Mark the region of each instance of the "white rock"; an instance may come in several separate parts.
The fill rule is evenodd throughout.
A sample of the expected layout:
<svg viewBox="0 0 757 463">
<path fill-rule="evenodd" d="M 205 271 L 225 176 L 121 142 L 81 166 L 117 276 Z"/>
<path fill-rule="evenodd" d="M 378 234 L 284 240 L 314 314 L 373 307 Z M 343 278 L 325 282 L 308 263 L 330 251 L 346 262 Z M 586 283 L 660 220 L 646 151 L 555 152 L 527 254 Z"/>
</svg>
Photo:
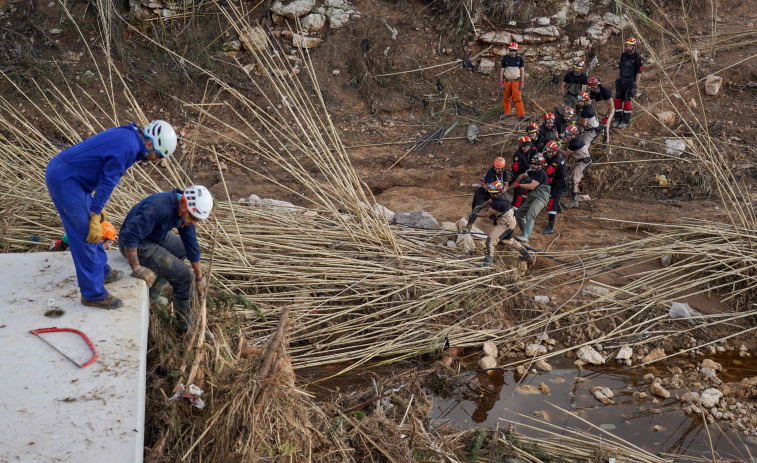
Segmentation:
<svg viewBox="0 0 757 463">
<path fill-rule="evenodd" d="M 451 240 L 449 240 L 446 242 L 446 246 L 452 249 L 457 249 L 457 245 L 455 241 Z"/>
<path fill-rule="evenodd" d="M 694 391 L 690 391 L 685 393 L 681 396 L 681 401 L 687 403 L 693 403 L 698 404 L 700 400 L 700 394 Z"/>
<path fill-rule="evenodd" d="M 478 365 L 481 370 L 485 370 L 495 368 L 497 367 L 497 363 L 496 358 L 495 358 L 491 356 L 486 356 L 479 360 Z"/>
<path fill-rule="evenodd" d="M 539 359 L 534 362 L 534 366 L 537 370 L 547 372 L 551 372 L 552 370 L 552 366 L 547 363 L 544 359 Z"/>
<path fill-rule="evenodd" d="M 262 201 L 260 197 L 258 195 L 252 194 L 247 198 L 247 202 L 254 206 L 260 206 Z"/>
<path fill-rule="evenodd" d="M 316 37 L 309 37 L 294 33 L 292 39 L 293 46 L 300 48 L 306 48 L 308 49 L 313 48 L 319 44 L 323 40 Z"/>
<path fill-rule="evenodd" d="M 332 71 L 332 75 L 336 76 L 340 75 L 341 71 L 337 69 L 335 69 Z"/>
<path fill-rule="evenodd" d="M 708 75 L 705 80 L 705 90 L 707 95 L 713 96 L 718 94 L 722 84 L 722 77 L 714 75 Z"/>
<path fill-rule="evenodd" d="M 296 0 L 287 4 L 280 1 L 275 1 L 271 7 L 272 13 L 285 17 L 292 20 L 307 15 L 315 6 L 315 0 Z"/>
<path fill-rule="evenodd" d="M 486 341 L 483 345 L 483 351 L 486 357 L 487 356 L 496 357 L 498 353 L 498 351 L 497 347 L 495 343 L 491 341 Z"/>
<path fill-rule="evenodd" d="M 705 380 L 710 382 L 715 385 L 719 385 L 723 382 L 719 378 L 718 379 L 714 370 L 703 366 L 700 370 L 700 374 Z"/>
<path fill-rule="evenodd" d="M 549 296 L 537 295 L 538 296 L 533 296 L 533 300 L 538 303 L 548 304 L 550 301 L 550 300 Z"/>
<path fill-rule="evenodd" d="M 700 402 L 703 407 L 708 408 L 714 407 L 719 401 L 723 397 L 723 393 L 717 389 L 711 388 L 703 391 L 700 398 Z"/>
<path fill-rule="evenodd" d="M 487 32 L 479 36 L 477 40 L 487 43 L 498 45 L 509 45 L 514 40 L 513 33 L 506 31 L 490 31 L 492 32 Z"/>
<path fill-rule="evenodd" d="M 595 397 L 599 401 L 604 404 L 611 404 L 613 403 L 612 399 L 614 396 L 613 392 L 607 387 L 593 387 L 589 390 Z"/>
<path fill-rule="evenodd" d="M 490 75 L 494 69 L 495 65 L 494 61 L 488 59 L 482 58 L 478 65 L 478 73 L 485 75 Z"/>
<path fill-rule="evenodd" d="M 670 127 L 675 124 L 676 120 L 676 116 L 675 112 L 671 111 L 662 111 L 664 112 L 657 113 L 656 116 L 660 123 L 664 124 L 666 126 Z"/>
<path fill-rule="evenodd" d="M 723 368 L 721 364 L 710 359 L 704 359 L 701 364 L 702 369 L 703 368 L 708 368 L 714 371 L 723 371 Z"/>
<path fill-rule="evenodd" d="M 267 49 L 267 34 L 261 27 L 257 26 L 254 27 L 242 29 L 240 34 L 239 39 L 245 49 L 249 51 L 261 51 Z"/>
<path fill-rule="evenodd" d="M 539 17 L 535 19 L 536 24 L 539 26 L 546 26 L 550 25 L 550 21 L 551 21 L 549 17 Z"/>
<path fill-rule="evenodd" d="M 547 350 L 545 346 L 538 344 L 528 344 L 525 348 L 525 355 L 529 357 L 533 357 L 539 355 L 547 354 Z"/>
<path fill-rule="evenodd" d="M 264 208 L 270 209 L 273 213 L 301 213 L 306 210 L 293 204 L 285 201 L 265 198 L 260 201 L 260 206 Z M 253 203 L 251 196 L 250 198 L 250 203 Z"/>
<path fill-rule="evenodd" d="M 583 36 L 578 39 L 579 41 L 579 47 L 583 49 L 588 48 L 590 45 L 590 40 L 586 37 Z"/>
<path fill-rule="evenodd" d="M 631 358 L 633 354 L 633 349 L 629 346 L 626 345 L 621 347 L 615 358 L 618 360 L 626 360 Z"/>
<path fill-rule="evenodd" d="M 662 266 L 665 267 L 669 266 L 672 262 L 672 254 L 667 254 L 660 257 L 660 261 Z"/>
<path fill-rule="evenodd" d="M 425 211 L 418 210 L 407 213 L 395 213 L 395 221 L 398 225 L 402 225 L 424 229 L 436 229 L 438 226 L 438 222 L 432 215 Z"/>
<path fill-rule="evenodd" d="M 371 208 L 377 215 L 386 219 L 387 223 L 391 224 L 394 223 L 395 217 L 395 212 L 378 203 L 376 203 L 371 206 Z"/>
<path fill-rule="evenodd" d="M 560 36 L 560 32 L 557 26 L 552 25 L 550 26 L 544 26 L 529 28 L 524 29 L 524 35 L 533 35 L 533 34 L 547 37 L 556 38 Z"/>
<path fill-rule="evenodd" d="M 605 287 L 601 287 L 592 285 L 585 285 L 582 291 L 582 295 L 585 296 L 602 297 L 610 295 L 610 289 Z"/>
<path fill-rule="evenodd" d="M 656 396 L 666 399 L 670 397 L 670 392 L 663 388 L 659 382 L 654 382 L 650 387 L 650 393 Z"/>
<path fill-rule="evenodd" d="M 338 29 L 342 27 L 351 21 L 360 17 L 360 13 L 356 11 L 351 9 L 347 10 L 339 8 L 328 8 L 325 13 L 329 20 L 329 26 L 333 29 Z"/>
<path fill-rule="evenodd" d="M 577 358 L 582 361 L 591 364 L 597 365 L 605 363 L 605 359 L 595 350 L 590 346 L 582 346 L 576 353 Z"/>
<path fill-rule="evenodd" d="M 313 32 L 322 30 L 325 26 L 326 20 L 326 16 L 322 14 L 314 13 L 306 15 L 301 22 L 302 28 Z"/>
<path fill-rule="evenodd" d="M 465 253 L 470 253 L 475 251 L 476 247 L 475 242 L 473 238 L 469 232 L 465 234 L 459 234 L 457 237 L 456 244 L 457 248 Z"/>
<path fill-rule="evenodd" d="M 48 30 L 51 35 L 57 35 L 61 33 L 62 33 L 62 29 L 58 28 L 53 28 Z"/>
<path fill-rule="evenodd" d="M 683 140 L 677 139 L 666 139 L 666 145 L 665 152 L 667 155 L 680 157 L 684 153 L 686 152 L 686 144 Z"/>
</svg>

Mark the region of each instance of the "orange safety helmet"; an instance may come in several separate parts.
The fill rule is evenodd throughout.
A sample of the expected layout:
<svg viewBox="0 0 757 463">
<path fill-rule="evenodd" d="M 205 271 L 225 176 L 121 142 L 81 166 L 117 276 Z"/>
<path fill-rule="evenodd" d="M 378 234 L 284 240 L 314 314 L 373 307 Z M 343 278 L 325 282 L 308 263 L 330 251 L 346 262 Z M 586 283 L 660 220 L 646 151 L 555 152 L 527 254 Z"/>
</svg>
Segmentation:
<svg viewBox="0 0 757 463">
<path fill-rule="evenodd" d="M 626 44 L 630 45 L 637 46 L 637 40 L 633 37 L 631 36 L 630 38 L 629 36 L 625 43 Z"/>
<path fill-rule="evenodd" d="M 543 122 L 547 122 L 550 121 L 554 123 L 555 119 L 555 115 L 553 113 L 549 113 L 549 112 L 545 114 L 543 118 Z"/>
<path fill-rule="evenodd" d="M 506 166 L 506 160 L 502 157 L 497 157 L 493 162 L 493 167 L 499 169 L 505 168 Z"/>
<path fill-rule="evenodd" d="M 588 79 L 587 84 L 589 87 L 593 87 L 600 84 L 600 79 L 597 77 L 592 77 Z"/>
<path fill-rule="evenodd" d="M 103 239 L 107 239 L 112 241 L 116 241 L 116 230 L 113 225 L 106 221 L 102 221 L 101 223 Z"/>
<path fill-rule="evenodd" d="M 514 41 L 508 46 L 508 50 L 513 50 L 517 51 L 519 49 L 519 45 Z"/>
<path fill-rule="evenodd" d="M 525 146 L 523 145 L 529 146 L 533 143 L 532 142 L 531 138 L 527 136 L 524 136 L 519 139 L 519 146 Z"/>
</svg>

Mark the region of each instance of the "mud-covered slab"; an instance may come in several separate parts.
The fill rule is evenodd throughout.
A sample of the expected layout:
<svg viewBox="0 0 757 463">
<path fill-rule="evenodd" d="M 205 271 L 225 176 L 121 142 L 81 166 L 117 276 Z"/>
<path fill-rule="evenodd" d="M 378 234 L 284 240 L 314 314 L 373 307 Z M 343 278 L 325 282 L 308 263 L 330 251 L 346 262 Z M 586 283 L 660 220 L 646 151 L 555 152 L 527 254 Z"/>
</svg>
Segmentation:
<svg viewBox="0 0 757 463">
<path fill-rule="evenodd" d="M 70 252 L 14 254 L 0 254 L 0 418 L 0 462 L 141 462 L 143 457 L 145 380 L 148 316 L 149 305 L 146 285 L 140 280 L 130 278 L 127 261 L 114 250 L 108 253 L 110 266 L 126 273 L 124 279 L 107 285 L 109 292 L 125 301 L 122 308 L 110 311 L 82 306 Z M 82 337 L 72 332 L 41 333 L 37 337 L 29 331 L 52 327 L 80 330 L 91 342 L 98 355 L 97 360 L 81 369 L 76 365 L 88 362 L 94 355 Z M 70 358 L 55 350 L 52 345 Z"/>
</svg>

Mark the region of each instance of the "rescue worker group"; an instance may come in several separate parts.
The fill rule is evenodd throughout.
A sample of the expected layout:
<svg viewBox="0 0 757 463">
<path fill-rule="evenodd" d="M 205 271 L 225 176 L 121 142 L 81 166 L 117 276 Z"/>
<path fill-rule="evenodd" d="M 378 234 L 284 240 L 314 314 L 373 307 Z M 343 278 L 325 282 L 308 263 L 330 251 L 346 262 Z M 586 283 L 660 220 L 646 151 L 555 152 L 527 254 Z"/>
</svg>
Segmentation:
<svg viewBox="0 0 757 463">
<path fill-rule="evenodd" d="M 209 217 L 213 206 L 213 198 L 206 187 L 199 185 L 150 195 L 134 206 L 121 224 L 117 237 L 115 228 L 108 222 L 105 207 L 115 187 L 128 169 L 136 163 L 149 162 L 159 164 L 175 151 L 178 141 L 176 131 L 166 121 L 156 120 L 141 128 L 134 124 L 108 129 L 58 153 L 47 165 L 45 179 L 48 191 L 65 229 L 62 239 L 54 244 L 51 250 L 70 249 L 75 267 L 82 305 L 104 309 L 117 309 L 123 305 L 123 301 L 111 295 L 105 286 L 124 277 L 124 273 L 109 266 L 106 250 L 117 238 L 119 250 L 131 267 L 131 276 L 145 281 L 149 288 L 150 301 L 168 304 L 162 293 L 167 284 L 171 285 L 179 332 L 184 335 L 191 325 L 192 280 L 201 294 L 207 286 L 201 264 L 201 255 L 194 226 Z M 189 260 L 192 270 L 183 262 Z M 169 233 L 176 228 L 179 234 Z"/>
<path fill-rule="evenodd" d="M 496 226 L 486 237 L 484 267 L 490 267 L 493 261 L 495 244 L 504 244 L 507 248 L 520 252 L 520 260 L 533 261 L 531 253 L 522 243 L 529 243 L 536 217 L 546 207 L 548 211 L 548 224 L 540 234 L 553 234 L 556 214 L 563 211 L 559 199 L 568 192 L 572 200 L 564 206 L 570 208 L 578 206 L 579 184 L 593 162 L 589 149 L 596 140 L 608 141 L 610 124 L 622 130 L 631 123 L 631 101 L 636 95 L 643 68 L 643 60 L 637 51 L 637 40 L 630 36 L 625 42 L 625 49 L 619 61 L 614 102 L 609 89 L 603 87 L 598 77 L 588 77 L 584 71 L 584 60 L 576 59 L 571 70 L 564 77 L 561 86 L 563 105 L 556 110 L 557 116 L 550 112 L 544 113 L 541 126 L 530 122 L 524 136 L 520 137 L 512 162 L 512 168 L 508 172 L 506 158 L 496 157 L 492 166 L 481 179 L 473 198 L 471 211 L 462 233 L 469 233 L 477 217 L 489 217 Z M 512 99 L 518 119 L 527 120 L 520 92 L 525 86 L 524 60 L 518 53 L 519 45 L 513 41 L 508 47 L 508 54 L 502 59 L 500 73 L 500 87 L 503 91 L 504 118 L 510 117 Z M 572 172 L 568 174 L 566 159 L 573 159 Z M 511 203 L 506 193 L 509 188 L 513 189 Z M 520 235 L 514 236 L 516 225 L 520 230 Z"/>
</svg>

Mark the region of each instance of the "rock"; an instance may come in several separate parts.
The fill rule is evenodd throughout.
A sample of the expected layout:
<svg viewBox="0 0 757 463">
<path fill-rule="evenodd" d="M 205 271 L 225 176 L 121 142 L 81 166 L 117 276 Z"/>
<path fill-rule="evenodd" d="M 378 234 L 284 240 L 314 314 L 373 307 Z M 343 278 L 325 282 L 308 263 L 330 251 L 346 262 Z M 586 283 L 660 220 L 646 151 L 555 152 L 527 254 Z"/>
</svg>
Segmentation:
<svg viewBox="0 0 757 463">
<path fill-rule="evenodd" d="M 268 198 L 260 200 L 260 207 L 268 209 L 275 213 L 282 214 L 298 214 L 304 212 L 304 209 L 294 205 L 288 202 Z M 253 204 L 252 195 L 248 201 Z"/>
<path fill-rule="evenodd" d="M 614 396 L 613 392 L 607 387 L 593 387 L 589 390 L 594 396 L 597 400 L 604 404 L 610 404 L 614 403 L 612 399 Z"/>
<path fill-rule="evenodd" d="M 590 41 L 587 37 L 581 36 L 583 37 L 579 37 L 578 42 L 579 40 L 579 48 L 584 49 L 588 48 L 590 45 Z"/>
<path fill-rule="evenodd" d="M 352 8 L 352 6 L 345 0 L 326 0 L 323 4 L 327 7 L 325 14 L 329 20 L 329 24 L 332 29 L 339 29 L 351 21 L 360 17 L 360 13 Z"/>
<path fill-rule="evenodd" d="M 291 20 L 304 16 L 312 11 L 316 4 L 315 0 L 295 0 L 285 5 L 282 1 L 275 1 L 271 7 L 271 12 Z"/>
<path fill-rule="evenodd" d="M 548 37 L 555 39 L 560 36 L 560 31 L 556 26 L 552 25 L 553 26 L 544 26 L 529 28 L 524 29 L 524 35 L 530 34 L 531 35 L 536 35 Z"/>
<path fill-rule="evenodd" d="M 252 194 L 247 198 L 247 202 L 251 204 L 253 206 L 260 206 L 262 202 L 261 198 L 258 195 Z"/>
<path fill-rule="evenodd" d="M 449 248 L 453 249 L 457 249 L 457 245 L 455 241 L 449 240 L 444 244 Z"/>
<path fill-rule="evenodd" d="M 652 428 L 653 431 L 655 432 L 659 432 L 663 431 L 664 428 L 660 425 L 654 425 Z"/>
<path fill-rule="evenodd" d="M 539 359 L 534 362 L 534 366 L 537 370 L 545 372 L 551 372 L 552 370 L 552 366 L 547 363 L 544 359 Z"/>
<path fill-rule="evenodd" d="M 717 405 L 719 401 L 723 396 L 722 392 L 715 388 L 711 388 L 703 391 L 701 395 L 700 400 L 701 406 L 707 408 L 711 408 Z"/>
<path fill-rule="evenodd" d="M 521 385 L 517 387 L 517 391 L 520 392 L 528 394 L 542 393 L 541 392 L 537 386 L 531 385 Z"/>
<path fill-rule="evenodd" d="M 524 377 L 527 373 L 526 367 L 523 365 L 517 365 L 516 369 L 514 374 L 516 378 L 520 378 Z"/>
<path fill-rule="evenodd" d="M 592 285 L 585 285 L 582 291 L 582 296 L 605 297 L 610 294 L 610 289 L 605 287 L 601 287 Z"/>
<path fill-rule="evenodd" d="M 332 71 L 332 75 L 335 76 L 336 76 L 340 75 L 341 71 L 337 69 L 335 69 Z"/>
<path fill-rule="evenodd" d="M 714 75 L 708 75 L 705 80 L 705 91 L 707 95 L 713 96 L 718 94 L 720 90 L 722 83 L 722 77 Z"/>
<path fill-rule="evenodd" d="M 663 388 L 659 382 L 654 382 L 650 387 L 650 393 L 653 395 L 664 398 L 665 399 L 670 398 L 670 392 Z"/>
<path fill-rule="evenodd" d="M 716 375 L 715 371 L 711 369 L 703 366 L 700 370 L 700 376 L 702 376 L 704 380 L 712 383 L 715 385 L 720 385 L 722 382 Z"/>
<path fill-rule="evenodd" d="M 58 28 L 52 28 L 48 30 L 51 35 L 57 35 L 62 33 L 62 29 Z"/>
<path fill-rule="evenodd" d="M 680 400 L 685 403 L 693 403 L 698 404 L 700 400 L 700 395 L 698 392 L 692 391 L 688 391 L 690 392 L 687 392 L 682 395 Z"/>
<path fill-rule="evenodd" d="M 549 17 L 539 17 L 535 19 L 536 24 L 539 26 L 546 26 L 550 25 L 550 21 L 551 21 Z"/>
<path fill-rule="evenodd" d="M 700 366 L 703 368 L 708 368 L 714 371 L 723 371 L 723 369 L 722 365 L 710 359 L 704 359 L 701 364 Z"/>
<path fill-rule="evenodd" d="M 466 133 L 466 139 L 467 139 L 469 143 L 473 144 L 477 141 L 480 141 L 479 137 L 480 133 L 480 129 L 475 125 L 474 124 L 470 124 L 467 128 Z"/>
<path fill-rule="evenodd" d="M 482 58 L 479 62 L 478 67 L 478 73 L 485 75 L 491 75 L 492 71 L 493 71 L 495 66 L 495 62 L 486 58 Z"/>
<path fill-rule="evenodd" d="M 658 121 L 666 126 L 670 127 L 674 125 L 676 121 L 676 116 L 675 112 L 671 111 L 664 111 L 656 114 Z"/>
<path fill-rule="evenodd" d="M 498 353 L 498 351 L 497 347 L 495 343 L 491 341 L 486 341 L 483 345 L 483 351 L 486 357 L 487 356 L 496 357 Z"/>
<path fill-rule="evenodd" d="M 457 236 L 456 245 L 458 249 L 467 254 L 472 253 L 476 249 L 475 242 L 470 232 L 465 234 L 460 234 Z"/>
<path fill-rule="evenodd" d="M 622 346 L 619 351 L 616 355 L 615 358 L 618 360 L 626 360 L 631 358 L 633 354 L 633 349 L 629 346 L 625 345 L 627 346 Z"/>
<path fill-rule="evenodd" d="M 697 109 L 698 105 L 697 101 L 693 98 L 691 98 L 688 103 L 691 108 L 693 109 Z"/>
<path fill-rule="evenodd" d="M 316 37 L 311 37 L 305 36 L 295 33 L 292 36 L 292 40 L 293 46 L 300 48 L 304 48 L 309 49 L 313 48 L 319 44 L 323 40 Z"/>
<path fill-rule="evenodd" d="M 542 382 L 539 386 L 539 391 L 544 395 L 548 395 L 551 393 L 550 389 L 546 384 Z"/>
<path fill-rule="evenodd" d="M 666 144 L 665 153 L 670 156 L 674 156 L 679 157 L 686 152 L 686 144 L 683 140 L 677 139 L 666 139 Z"/>
<path fill-rule="evenodd" d="M 667 254 L 660 257 L 660 262 L 663 267 L 667 267 L 668 266 L 672 263 L 672 254 Z"/>
<path fill-rule="evenodd" d="M 395 213 L 395 222 L 399 225 L 424 229 L 436 229 L 438 226 L 438 222 L 432 215 L 425 211 L 413 211 L 409 213 Z"/>
<path fill-rule="evenodd" d="M 257 26 L 254 27 L 242 29 L 238 40 L 241 42 L 244 49 L 250 51 L 262 51 L 266 49 L 268 41 L 267 39 L 267 35 L 261 27 Z"/>
<path fill-rule="evenodd" d="M 635 391 L 633 394 L 633 396 L 639 399 L 645 399 L 649 396 L 648 395 L 646 392 L 642 391 Z"/>
<path fill-rule="evenodd" d="M 525 356 L 532 357 L 548 353 L 546 347 L 539 344 L 528 344 L 525 348 Z"/>
<path fill-rule="evenodd" d="M 605 359 L 596 351 L 590 346 L 582 346 L 576 353 L 577 358 L 582 361 L 590 364 L 599 365 L 605 363 Z"/>
<path fill-rule="evenodd" d="M 547 304 L 551 301 L 550 300 L 549 296 L 539 295 L 532 297 L 532 300 L 538 303 Z"/>
<path fill-rule="evenodd" d="M 513 33 L 505 31 L 491 31 L 478 36 L 478 40 L 483 42 L 492 44 L 497 45 L 508 45 L 514 41 Z"/>
<path fill-rule="evenodd" d="M 666 357 L 664 349 L 659 348 L 654 349 L 642 359 L 642 363 L 646 363 L 653 362 L 657 361 Z"/>
<path fill-rule="evenodd" d="M 584 16 L 588 15 L 590 10 L 591 4 L 591 0 L 576 0 L 572 3 L 571 8 L 579 15 Z"/>
<path fill-rule="evenodd" d="M 497 367 L 497 362 L 495 357 L 489 356 L 485 356 L 478 361 L 478 365 L 481 370 L 485 370 L 492 369 Z"/>
<path fill-rule="evenodd" d="M 226 52 L 231 51 L 239 51 L 241 47 L 241 42 L 238 40 L 234 40 L 229 42 L 225 42 L 222 46 L 222 51 Z"/>
<path fill-rule="evenodd" d="M 387 223 L 392 224 L 395 220 L 395 213 L 389 209 L 382 205 L 377 203 L 375 203 L 370 207 L 377 215 L 386 219 Z"/>
<path fill-rule="evenodd" d="M 307 15 L 302 19 L 301 24 L 303 29 L 308 31 L 315 32 L 322 30 L 325 26 L 326 20 L 326 16 L 322 14 L 312 13 Z"/>
</svg>

